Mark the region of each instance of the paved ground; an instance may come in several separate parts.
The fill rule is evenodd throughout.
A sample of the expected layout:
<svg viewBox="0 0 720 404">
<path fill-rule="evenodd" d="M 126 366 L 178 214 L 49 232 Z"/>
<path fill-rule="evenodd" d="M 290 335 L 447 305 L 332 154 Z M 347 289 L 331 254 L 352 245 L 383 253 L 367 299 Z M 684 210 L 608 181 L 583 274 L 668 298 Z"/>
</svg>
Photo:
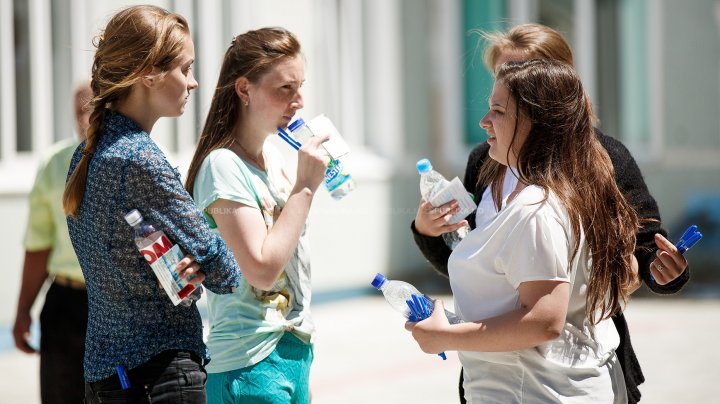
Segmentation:
<svg viewBox="0 0 720 404">
<path fill-rule="evenodd" d="M 436 356 L 423 354 L 403 327 L 403 321 L 380 297 L 370 296 L 317 304 L 313 311 L 319 329 L 311 381 L 315 404 L 390 403 L 457 403 L 456 389 L 459 366 L 456 353 L 449 352 L 447 362 Z M 636 350 L 648 381 L 641 386 L 644 404 L 689 403 L 697 404 L 716 403 L 720 394 L 720 352 L 717 342 L 720 337 L 720 299 L 635 299 L 628 308 L 627 316 Z M 0 403 L 38 403 L 37 359 L 10 349 L 3 349 L 0 353 Z M 444 297 L 446 306 L 452 307 L 449 297 Z"/>
</svg>

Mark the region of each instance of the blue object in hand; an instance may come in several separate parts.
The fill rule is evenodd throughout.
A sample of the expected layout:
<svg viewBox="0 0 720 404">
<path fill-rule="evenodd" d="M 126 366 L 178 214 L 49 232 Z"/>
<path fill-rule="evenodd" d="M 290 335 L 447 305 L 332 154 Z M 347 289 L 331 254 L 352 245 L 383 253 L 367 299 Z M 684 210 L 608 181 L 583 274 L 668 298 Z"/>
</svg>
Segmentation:
<svg viewBox="0 0 720 404">
<path fill-rule="evenodd" d="M 689 249 L 693 246 L 702 238 L 702 234 L 697 231 L 697 225 L 691 225 L 683 234 L 680 239 L 675 245 L 679 252 L 683 254 Z"/>
<path fill-rule="evenodd" d="M 411 294 L 411 299 L 405 300 L 410 310 L 410 314 L 408 317 L 409 320 L 413 322 L 418 322 L 427 318 L 432 314 L 433 303 L 424 295 Z M 444 360 L 448 359 L 447 358 L 444 352 L 437 354 Z"/>
</svg>

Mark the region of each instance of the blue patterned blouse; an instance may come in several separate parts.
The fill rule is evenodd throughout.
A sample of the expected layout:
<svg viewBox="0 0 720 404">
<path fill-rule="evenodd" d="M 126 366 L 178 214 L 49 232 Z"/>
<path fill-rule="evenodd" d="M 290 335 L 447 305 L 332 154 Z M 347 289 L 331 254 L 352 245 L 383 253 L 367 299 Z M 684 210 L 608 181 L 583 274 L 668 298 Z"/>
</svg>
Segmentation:
<svg viewBox="0 0 720 404">
<path fill-rule="evenodd" d="M 199 263 L 206 276 L 204 286 L 217 293 L 230 293 L 239 282 L 241 274 L 233 254 L 221 239 L 209 227 L 181 182 L 179 172 L 170 166 L 161 150 L 136 123 L 119 113 L 109 112 L 106 116 L 100 140 L 89 166 L 85 195 L 75 219 L 68 217 L 69 233 L 87 284 L 89 303 L 89 316 L 84 364 L 86 382 L 94 382 L 114 375 L 116 366 L 122 364 L 131 369 L 142 364 L 163 351 L 174 349 L 189 350 L 208 360 L 209 356 L 203 339 L 201 318 L 196 306 L 174 306 L 134 244 L 133 229 L 124 221 L 124 215 L 132 209 L 138 209 L 145 219 L 157 225 Z M 81 157 L 82 143 L 73 156 L 70 172 L 74 169 Z"/>
</svg>

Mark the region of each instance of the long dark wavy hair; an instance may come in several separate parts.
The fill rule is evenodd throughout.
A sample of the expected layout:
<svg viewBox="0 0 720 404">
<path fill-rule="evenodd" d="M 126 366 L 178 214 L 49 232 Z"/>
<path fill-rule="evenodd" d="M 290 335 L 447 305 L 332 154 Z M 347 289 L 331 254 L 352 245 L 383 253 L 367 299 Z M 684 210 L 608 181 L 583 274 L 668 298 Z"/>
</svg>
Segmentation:
<svg viewBox="0 0 720 404">
<path fill-rule="evenodd" d="M 581 81 L 571 66 L 558 61 L 534 59 L 529 61 L 504 63 L 497 71 L 497 84 L 506 86 L 517 105 L 517 119 L 530 119 L 531 129 L 517 156 L 517 169 L 520 181 L 529 185 L 536 185 L 555 194 L 570 216 L 572 231 L 576 235 L 570 262 L 579 250 L 581 229 L 589 246 L 592 262 L 586 300 L 586 316 L 594 324 L 619 312 L 621 302 L 627 302 L 631 287 L 637 278 L 631 267 L 639 221 L 637 214 L 616 185 L 613 165 L 606 151 L 598 141 L 592 125 L 592 114 Z M 487 159 L 481 169 L 479 183 L 493 187 L 493 199 L 498 207 L 505 168 L 492 159 Z M 517 129 L 511 142 L 515 145 Z"/>
<path fill-rule="evenodd" d="M 300 43 L 292 33 L 282 28 L 264 28 L 256 30 L 249 31 L 234 38 L 224 57 L 218 81 L 207 117 L 195 152 L 190 165 L 185 187 L 192 196 L 196 176 L 205 158 L 213 151 L 220 148 L 228 148 L 233 142 L 233 128 L 243 117 L 240 98 L 235 91 L 235 83 L 241 76 L 246 78 L 254 84 L 278 62 L 283 59 L 297 56 L 301 54 Z"/>
</svg>

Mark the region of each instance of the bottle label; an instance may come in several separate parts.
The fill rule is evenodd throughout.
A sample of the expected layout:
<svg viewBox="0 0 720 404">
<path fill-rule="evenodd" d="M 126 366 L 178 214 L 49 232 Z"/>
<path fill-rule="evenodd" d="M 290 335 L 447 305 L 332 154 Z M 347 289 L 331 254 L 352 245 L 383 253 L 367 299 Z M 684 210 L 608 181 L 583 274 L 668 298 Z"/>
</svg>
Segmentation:
<svg viewBox="0 0 720 404">
<path fill-rule="evenodd" d="M 327 168 L 325 175 L 325 185 L 330 193 L 347 181 L 351 176 L 344 170 L 344 166 L 340 160 L 335 159 L 330 162 Z"/>
<path fill-rule="evenodd" d="M 151 267 L 163 288 L 170 298 L 174 305 L 178 305 L 188 294 L 194 290 L 194 285 L 188 283 L 186 279 L 180 279 L 176 271 L 176 266 L 183 257 L 183 253 L 178 245 L 173 245 L 163 233 L 158 239 L 148 246 L 140 250 L 140 252 Z"/>
<path fill-rule="evenodd" d="M 159 240 L 154 241 L 151 245 L 139 250 L 145 259 L 148 264 L 151 265 L 160 257 L 170 250 L 173 246 L 169 239 L 163 234 L 157 239 Z"/>
</svg>

